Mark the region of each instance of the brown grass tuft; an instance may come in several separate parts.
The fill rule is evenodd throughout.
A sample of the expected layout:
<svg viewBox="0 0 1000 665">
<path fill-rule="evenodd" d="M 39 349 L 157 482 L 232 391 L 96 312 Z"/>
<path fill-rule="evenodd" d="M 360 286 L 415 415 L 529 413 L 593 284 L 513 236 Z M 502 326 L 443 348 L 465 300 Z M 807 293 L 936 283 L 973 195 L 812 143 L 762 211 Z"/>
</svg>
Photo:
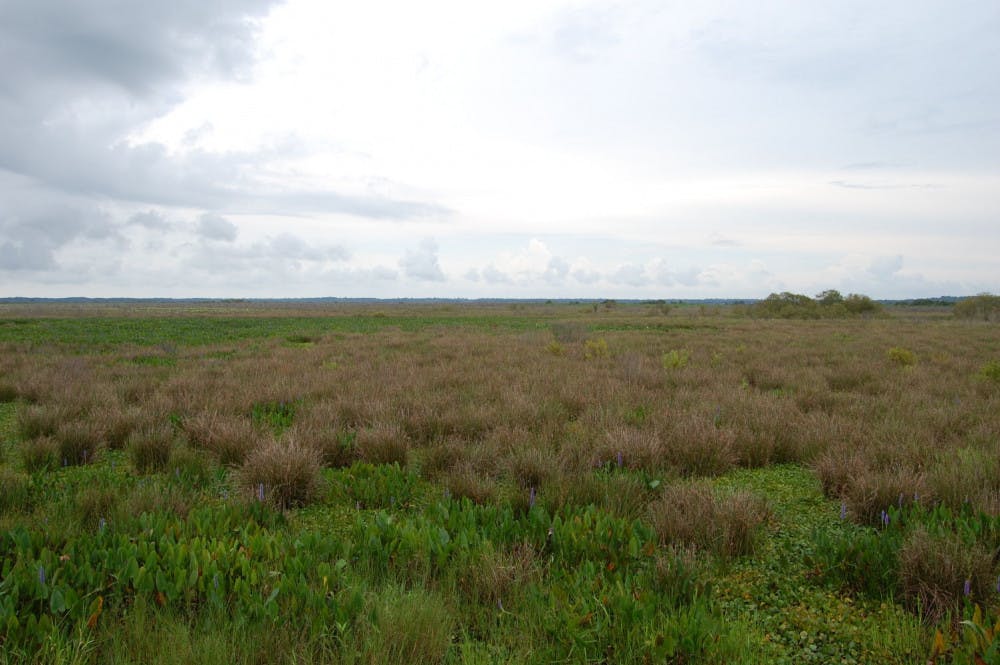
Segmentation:
<svg viewBox="0 0 1000 665">
<path fill-rule="evenodd" d="M 706 482 L 687 482 L 669 486 L 664 491 L 660 499 L 650 504 L 649 517 L 663 545 L 691 546 L 712 552 L 724 558 L 738 557 L 752 552 L 762 534 L 762 527 L 770 519 L 771 511 L 762 499 L 748 492 L 738 492 L 727 495 L 720 495 Z"/>
<path fill-rule="evenodd" d="M 322 488 L 321 459 L 318 452 L 293 440 L 271 440 L 250 453 L 237 475 L 237 482 L 246 494 L 254 499 L 267 501 L 282 509 L 297 507 L 309 504 L 319 496 Z"/>
</svg>

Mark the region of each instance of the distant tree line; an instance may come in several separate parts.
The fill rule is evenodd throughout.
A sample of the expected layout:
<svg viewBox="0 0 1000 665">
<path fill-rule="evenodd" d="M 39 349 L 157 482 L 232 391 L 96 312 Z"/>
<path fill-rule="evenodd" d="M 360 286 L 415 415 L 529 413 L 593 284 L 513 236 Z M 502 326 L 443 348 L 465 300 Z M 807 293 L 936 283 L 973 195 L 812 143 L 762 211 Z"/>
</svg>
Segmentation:
<svg viewBox="0 0 1000 665">
<path fill-rule="evenodd" d="M 962 299 L 955 304 L 953 312 L 956 318 L 981 320 L 988 321 L 1000 321 L 1000 296 L 984 293 L 971 297 Z"/>
<path fill-rule="evenodd" d="M 882 312 L 882 305 L 874 301 L 870 297 L 860 294 L 850 294 L 845 297 L 838 290 L 824 290 L 813 298 L 806 295 L 788 292 L 772 293 L 766 298 L 750 306 L 747 313 L 752 316 L 763 318 L 809 319 L 866 317 L 876 315 Z"/>
</svg>

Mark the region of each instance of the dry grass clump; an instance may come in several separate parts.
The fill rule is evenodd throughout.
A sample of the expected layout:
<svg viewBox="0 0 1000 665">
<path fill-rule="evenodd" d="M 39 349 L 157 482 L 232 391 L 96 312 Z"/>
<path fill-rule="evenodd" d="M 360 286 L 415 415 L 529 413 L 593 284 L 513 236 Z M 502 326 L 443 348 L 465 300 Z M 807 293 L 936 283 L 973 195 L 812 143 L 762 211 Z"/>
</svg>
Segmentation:
<svg viewBox="0 0 1000 665">
<path fill-rule="evenodd" d="M 136 470 L 144 474 L 162 470 L 166 467 L 170 459 L 172 450 L 175 444 L 176 436 L 171 425 L 160 425 L 162 426 L 147 428 L 133 433 L 128 437 L 127 448 L 131 459 Z"/>
<path fill-rule="evenodd" d="M 29 439 L 37 437 L 54 435 L 62 424 L 78 417 L 79 413 L 68 405 L 40 404 L 30 404 L 17 409 L 17 430 L 22 438 Z"/>
<path fill-rule="evenodd" d="M 457 575 L 457 585 L 463 597 L 472 604 L 491 606 L 496 606 L 511 596 L 514 591 L 522 587 L 538 577 L 535 565 L 536 554 L 533 546 L 528 543 L 518 543 L 507 549 L 496 549 L 488 544 L 469 561 Z"/>
<path fill-rule="evenodd" d="M 993 553 L 988 551 L 981 543 L 968 544 L 953 534 L 940 535 L 928 533 L 923 527 L 917 527 L 907 537 L 899 550 L 900 582 L 904 601 L 912 609 L 921 613 L 928 623 L 937 623 L 945 614 L 958 608 L 967 591 L 969 600 L 982 603 L 994 593 L 993 585 L 996 579 Z"/>
<path fill-rule="evenodd" d="M 31 503 L 31 481 L 27 475 L 15 472 L 7 467 L 0 467 L 0 516 L 13 511 L 27 510 Z"/>
<path fill-rule="evenodd" d="M 81 523 L 90 528 L 97 528 L 105 522 L 113 520 L 118 509 L 120 498 L 118 490 L 114 488 L 99 485 L 86 487 L 79 491 L 74 502 L 74 509 Z"/>
<path fill-rule="evenodd" d="M 665 454 L 665 459 L 679 474 L 687 476 L 706 476 L 719 475 L 733 468 L 738 460 L 738 453 L 735 448 L 737 438 L 735 432 L 727 427 L 717 427 L 710 417 L 694 413 L 681 415 L 672 423 L 668 433 Z"/>
<path fill-rule="evenodd" d="M 357 431 L 355 443 L 359 456 L 362 460 L 376 464 L 390 464 L 397 463 L 401 466 L 405 466 L 408 459 L 410 447 L 410 441 L 408 436 L 398 424 L 392 423 L 377 423 L 371 426 L 363 428 Z"/>
<path fill-rule="evenodd" d="M 727 495 L 717 494 L 707 482 L 688 482 L 667 486 L 659 500 L 653 502 L 649 508 L 649 518 L 663 545 L 689 546 L 708 551 L 725 558 L 737 557 L 750 553 L 760 539 L 763 525 L 770 519 L 771 511 L 764 500 L 750 492 L 737 492 Z"/>
<path fill-rule="evenodd" d="M 55 469 L 60 466 L 59 447 L 55 439 L 49 436 L 41 436 L 23 441 L 20 446 L 20 454 L 25 470 L 31 473 Z"/>
<path fill-rule="evenodd" d="M 485 504 L 494 500 L 498 493 L 498 485 L 495 479 L 478 471 L 472 463 L 466 461 L 441 474 L 437 480 L 443 485 L 450 496 L 456 499 L 467 498 L 478 504 Z"/>
<path fill-rule="evenodd" d="M 356 435 L 353 431 L 330 426 L 296 422 L 284 435 L 296 440 L 302 445 L 317 450 L 324 466 L 338 468 L 349 466 L 359 459 L 356 443 Z"/>
<path fill-rule="evenodd" d="M 57 429 L 54 436 L 58 447 L 58 453 L 63 465 L 75 465 L 88 464 L 94 461 L 103 446 L 104 432 L 102 427 L 93 421 L 85 420 L 73 420 L 61 424 Z"/>
<path fill-rule="evenodd" d="M 150 427 L 150 419 L 145 409 L 139 406 L 119 404 L 105 411 L 102 416 L 105 430 L 105 441 L 109 449 L 116 450 L 124 448 L 128 442 L 130 437 L 135 432 Z"/>
<path fill-rule="evenodd" d="M 538 488 L 547 483 L 556 473 L 554 457 L 538 445 L 525 444 L 511 452 L 502 466 L 511 479 L 523 488 Z"/>
<path fill-rule="evenodd" d="M 294 440 L 270 440 L 250 453 L 237 475 L 237 483 L 248 496 L 260 501 L 267 501 L 282 509 L 297 507 L 309 504 L 319 496 L 322 488 L 321 459 L 317 451 Z"/>
<path fill-rule="evenodd" d="M 243 463 L 251 452 L 260 447 L 265 436 L 251 424 L 249 418 L 222 414 L 213 412 L 206 412 L 184 419 L 183 429 L 192 445 L 206 450 L 216 456 L 220 463 L 226 466 L 237 466 Z"/>
</svg>

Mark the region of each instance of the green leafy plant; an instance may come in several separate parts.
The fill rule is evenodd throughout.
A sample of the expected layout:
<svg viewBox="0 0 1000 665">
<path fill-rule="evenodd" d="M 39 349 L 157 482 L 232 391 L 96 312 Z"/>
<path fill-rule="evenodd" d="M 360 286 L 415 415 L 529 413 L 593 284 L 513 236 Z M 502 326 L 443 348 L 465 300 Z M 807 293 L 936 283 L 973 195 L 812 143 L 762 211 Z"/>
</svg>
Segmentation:
<svg viewBox="0 0 1000 665">
<path fill-rule="evenodd" d="M 610 351 L 607 342 L 603 337 L 601 337 L 594 339 L 589 339 L 585 341 L 584 346 L 585 357 L 588 359 L 595 359 L 606 358 L 610 356 Z"/>
<path fill-rule="evenodd" d="M 661 360 L 664 369 L 671 370 L 683 368 L 688 364 L 690 356 L 689 351 L 682 349 L 673 349 L 663 354 Z"/>
<path fill-rule="evenodd" d="M 904 367 L 910 367 L 915 365 L 917 361 L 917 357 L 911 350 L 901 347 L 893 347 L 888 350 L 887 356 L 891 362 Z"/>
</svg>

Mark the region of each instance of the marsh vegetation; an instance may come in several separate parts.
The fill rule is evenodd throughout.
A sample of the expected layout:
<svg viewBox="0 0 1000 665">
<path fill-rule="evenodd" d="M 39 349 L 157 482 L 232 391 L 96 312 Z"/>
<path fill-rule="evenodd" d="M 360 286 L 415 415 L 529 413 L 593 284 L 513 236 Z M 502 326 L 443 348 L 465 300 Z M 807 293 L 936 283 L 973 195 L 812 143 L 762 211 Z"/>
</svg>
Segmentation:
<svg viewBox="0 0 1000 665">
<path fill-rule="evenodd" d="M 290 308 L 211 303 L 199 309 L 8 307 L 0 314 L 0 644 L 3 662 L 590 662 L 828 662 L 851 663 L 998 662 L 995 634 L 1000 596 L 1000 334 L 990 318 L 872 311 L 860 297 L 812 306 L 779 298 L 763 307 L 841 307 L 853 317 L 762 318 L 759 310 L 650 305 L 345 305 Z"/>
</svg>

